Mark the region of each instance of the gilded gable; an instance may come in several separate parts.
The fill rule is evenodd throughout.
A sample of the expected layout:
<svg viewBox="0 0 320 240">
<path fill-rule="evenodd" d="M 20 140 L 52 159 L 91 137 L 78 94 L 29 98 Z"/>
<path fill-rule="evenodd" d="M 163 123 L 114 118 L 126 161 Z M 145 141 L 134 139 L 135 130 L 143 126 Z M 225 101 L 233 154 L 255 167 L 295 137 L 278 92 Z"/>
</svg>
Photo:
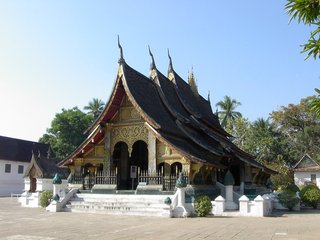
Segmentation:
<svg viewBox="0 0 320 240">
<path fill-rule="evenodd" d="M 142 119 L 140 115 L 129 100 L 127 96 L 125 95 L 122 100 L 121 103 L 120 107 L 117 113 L 111 122 L 114 123 L 122 123 L 141 122 L 142 120 Z"/>
</svg>

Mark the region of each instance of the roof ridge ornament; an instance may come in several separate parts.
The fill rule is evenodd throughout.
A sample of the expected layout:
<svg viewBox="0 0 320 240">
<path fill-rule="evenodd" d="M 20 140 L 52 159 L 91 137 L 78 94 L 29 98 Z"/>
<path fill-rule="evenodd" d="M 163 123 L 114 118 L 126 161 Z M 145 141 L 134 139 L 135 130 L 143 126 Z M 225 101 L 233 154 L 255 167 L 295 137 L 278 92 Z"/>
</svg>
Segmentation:
<svg viewBox="0 0 320 240">
<path fill-rule="evenodd" d="M 120 50 L 120 56 L 118 62 L 120 64 L 124 62 L 123 54 L 123 50 L 121 44 L 120 43 L 120 39 L 118 34 L 118 46 Z"/>
<path fill-rule="evenodd" d="M 189 75 L 188 77 L 188 81 L 190 88 L 195 95 L 198 96 L 199 96 L 197 84 L 196 79 L 194 75 L 193 69 L 193 65 L 192 68 L 191 73 L 187 74 Z"/>
<path fill-rule="evenodd" d="M 151 55 L 152 61 L 150 65 L 150 70 L 152 70 L 156 69 L 156 67 L 153 54 L 152 53 L 149 45 L 148 44 L 149 53 L 150 57 Z"/>
<path fill-rule="evenodd" d="M 210 90 L 209 89 L 208 94 L 207 100 L 210 106 L 211 106 L 210 94 Z"/>
<path fill-rule="evenodd" d="M 167 78 L 175 84 L 176 84 L 175 79 L 173 67 L 172 63 L 172 59 L 170 55 L 169 48 L 167 48 L 167 50 L 169 61 L 168 71 L 167 74 Z"/>
<path fill-rule="evenodd" d="M 170 55 L 169 48 L 167 48 L 168 57 L 169 59 L 169 63 L 168 72 L 174 71 L 173 70 L 172 59 Z"/>
</svg>

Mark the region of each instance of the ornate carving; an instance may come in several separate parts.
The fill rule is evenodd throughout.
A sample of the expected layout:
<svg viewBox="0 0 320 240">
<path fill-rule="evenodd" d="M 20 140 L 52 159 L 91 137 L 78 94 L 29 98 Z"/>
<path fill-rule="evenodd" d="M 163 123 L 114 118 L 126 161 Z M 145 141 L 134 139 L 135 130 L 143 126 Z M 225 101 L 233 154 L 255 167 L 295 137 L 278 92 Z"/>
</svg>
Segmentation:
<svg viewBox="0 0 320 240">
<path fill-rule="evenodd" d="M 130 121 L 136 122 L 140 120 L 141 120 L 140 114 L 138 113 L 134 107 L 123 106 L 120 110 L 120 122 L 132 122 Z"/>
<path fill-rule="evenodd" d="M 125 142 L 128 146 L 129 154 L 131 154 L 132 147 L 135 142 L 141 140 L 145 142 L 146 143 L 148 143 L 148 131 L 146 127 L 142 124 L 141 125 L 129 126 L 114 127 L 111 132 L 112 152 L 113 152 L 115 144 L 120 141 Z"/>
<path fill-rule="evenodd" d="M 134 119 L 140 119 L 140 116 L 138 112 L 133 108 L 132 107 L 131 113 L 131 117 Z"/>
</svg>

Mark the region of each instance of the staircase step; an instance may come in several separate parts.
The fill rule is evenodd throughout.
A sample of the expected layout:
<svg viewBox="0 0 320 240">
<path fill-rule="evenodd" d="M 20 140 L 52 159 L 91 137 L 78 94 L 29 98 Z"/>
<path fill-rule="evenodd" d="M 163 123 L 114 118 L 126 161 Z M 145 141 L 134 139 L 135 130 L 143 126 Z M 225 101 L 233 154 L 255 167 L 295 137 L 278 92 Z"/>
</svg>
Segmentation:
<svg viewBox="0 0 320 240">
<path fill-rule="evenodd" d="M 70 200 L 64 209 L 65 211 L 70 212 L 78 212 L 99 213 L 103 214 L 124 215 L 149 216 L 157 216 L 170 217 L 170 207 L 164 203 L 164 199 L 169 195 L 128 195 L 123 194 L 119 195 L 109 194 L 92 194 L 82 193 L 80 194 L 76 194 L 73 199 Z M 173 194 L 168 196 L 172 198 Z"/>
</svg>

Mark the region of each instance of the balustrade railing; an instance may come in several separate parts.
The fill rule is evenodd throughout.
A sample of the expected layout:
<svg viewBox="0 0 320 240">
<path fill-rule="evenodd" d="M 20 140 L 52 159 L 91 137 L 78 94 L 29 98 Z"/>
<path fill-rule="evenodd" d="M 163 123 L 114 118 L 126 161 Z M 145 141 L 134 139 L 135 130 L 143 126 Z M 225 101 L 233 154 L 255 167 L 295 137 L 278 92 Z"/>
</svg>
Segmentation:
<svg viewBox="0 0 320 240">
<path fill-rule="evenodd" d="M 118 175 L 116 171 L 112 171 L 108 174 L 101 172 L 99 172 L 85 175 L 85 176 L 81 173 L 73 173 L 70 179 L 70 183 L 77 184 L 82 184 L 84 190 L 90 189 L 96 184 L 118 184 Z M 148 171 L 140 171 L 138 175 L 138 183 L 144 183 L 147 185 L 162 185 L 164 191 L 174 191 L 176 182 L 179 176 L 178 174 L 163 175 L 161 172 L 153 173 L 148 173 Z M 187 183 L 188 183 L 188 176 L 186 173 L 184 176 Z"/>
<path fill-rule="evenodd" d="M 162 185 L 163 183 L 163 177 L 159 174 L 150 174 L 146 171 L 141 171 L 139 174 L 138 178 L 138 182 L 141 183 L 146 183 L 148 185 Z"/>
<path fill-rule="evenodd" d="M 96 176 L 95 177 L 95 184 L 117 184 L 117 176 L 116 171 L 111 171 L 110 174 L 106 175 L 102 172 L 98 172 Z"/>
</svg>

